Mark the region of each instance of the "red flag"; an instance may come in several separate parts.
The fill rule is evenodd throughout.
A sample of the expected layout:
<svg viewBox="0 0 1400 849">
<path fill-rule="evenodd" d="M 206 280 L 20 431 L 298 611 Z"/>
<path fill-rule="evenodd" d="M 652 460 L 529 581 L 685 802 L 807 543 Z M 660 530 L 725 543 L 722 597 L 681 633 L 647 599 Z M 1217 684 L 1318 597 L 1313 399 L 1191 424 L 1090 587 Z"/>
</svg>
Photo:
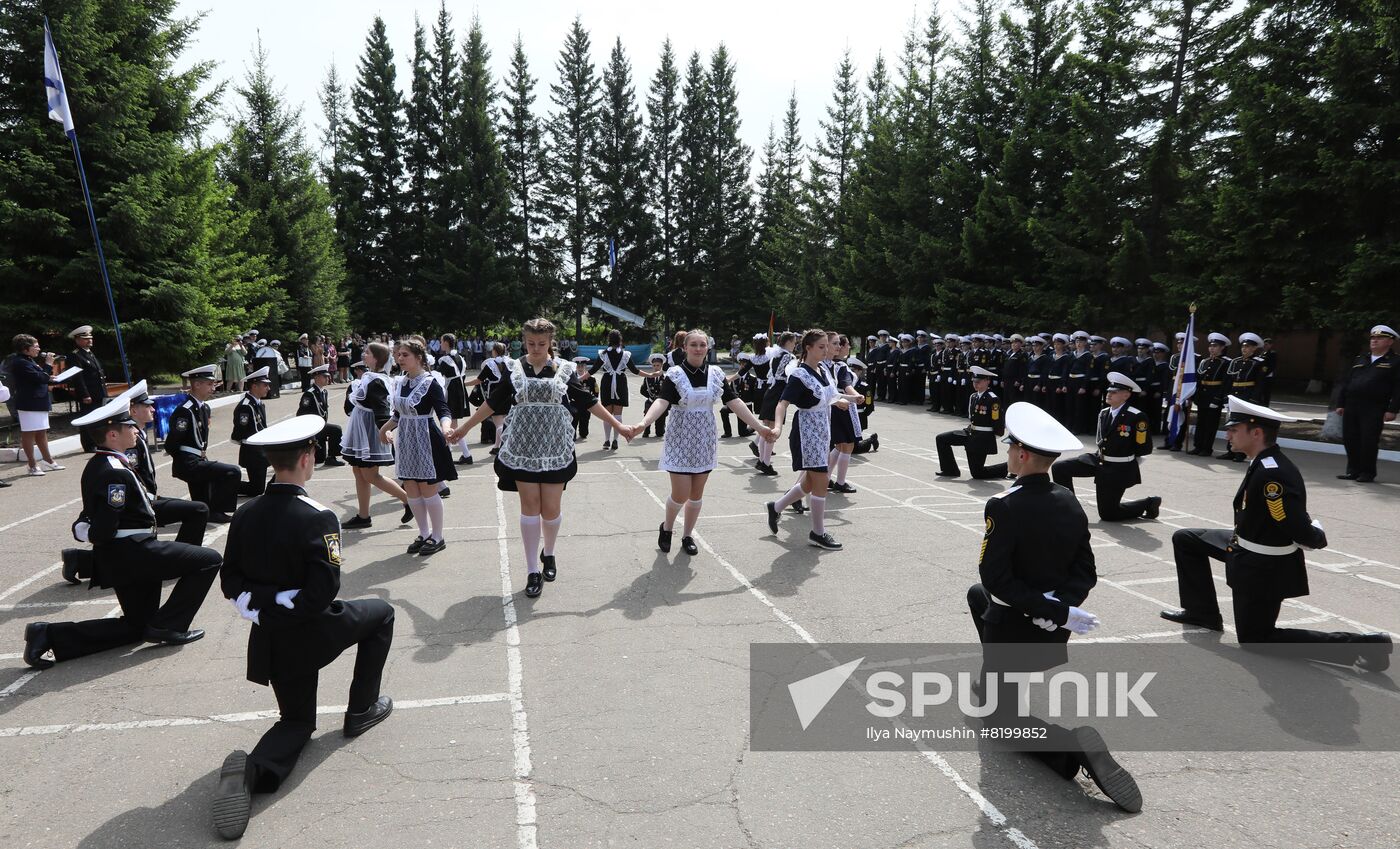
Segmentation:
<svg viewBox="0 0 1400 849">
<path fill-rule="evenodd" d="M 774 323 L 775 315 L 774 311 L 770 311 L 770 319 L 768 333 L 770 341 L 774 339 Z"/>
</svg>

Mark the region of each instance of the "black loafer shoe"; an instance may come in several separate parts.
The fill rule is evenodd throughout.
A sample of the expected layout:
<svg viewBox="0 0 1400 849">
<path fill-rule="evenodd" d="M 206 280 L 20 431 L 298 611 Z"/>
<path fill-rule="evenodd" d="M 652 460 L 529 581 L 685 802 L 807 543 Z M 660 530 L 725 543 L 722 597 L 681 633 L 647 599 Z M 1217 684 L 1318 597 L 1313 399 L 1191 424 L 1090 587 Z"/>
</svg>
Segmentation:
<svg viewBox="0 0 1400 849">
<path fill-rule="evenodd" d="M 540 558 L 542 570 L 541 574 L 544 581 L 553 582 L 557 576 L 557 570 L 556 557 L 553 555 L 546 555 L 541 551 Z"/>
<path fill-rule="evenodd" d="M 80 585 L 84 574 L 90 574 L 90 567 L 93 553 L 87 550 L 69 548 L 61 551 L 62 567 L 61 573 L 64 580 L 71 585 Z"/>
<path fill-rule="evenodd" d="M 818 534 L 815 532 L 809 532 L 809 541 L 811 545 L 828 550 L 841 550 L 844 546 L 835 540 L 829 532 Z"/>
<path fill-rule="evenodd" d="M 807 506 L 800 500 L 790 506 L 789 509 L 794 513 L 800 515 L 805 514 L 808 510 Z"/>
<path fill-rule="evenodd" d="M 418 555 L 423 557 L 430 556 L 439 552 L 446 548 L 446 544 L 445 540 L 435 540 L 429 537 L 418 550 Z"/>
<path fill-rule="evenodd" d="M 1356 478 L 1356 482 L 1361 483 L 1370 483 L 1375 481 L 1375 475 L 1366 474 L 1364 475 L 1358 475 Z"/>
<path fill-rule="evenodd" d="M 1145 518 L 1154 520 L 1158 518 L 1162 501 L 1160 497 L 1153 496 L 1148 498 L 1148 503 L 1143 514 Z"/>
<path fill-rule="evenodd" d="M 407 547 L 406 552 L 409 554 L 416 554 L 420 552 L 427 542 L 426 538 L 419 536 Z"/>
<path fill-rule="evenodd" d="M 407 504 L 405 504 L 403 513 L 400 520 L 400 524 L 406 524 L 412 521 L 414 517 L 411 506 Z"/>
<path fill-rule="evenodd" d="M 829 481 L 829 490 L 844 494 L 852 494 L 857 491 L 855 487 L 849 483 Z"/>
<path fill-rule="evenodd" d="M 685 554 L 692 556 L 697 555 L 699 550 L 697 545 L 692 537 L 688 536 L 683 536 L 681 543 L 681 547 Z"/>
<path fill-rule="evenodd" d="M 665 553 L 669 553 L 672 545 L 673 531 L 666 531 L 663 522 L 658 529 L 658 539 L 657 543 L 659 550 Z"/>
<path fill-rule="evenodd" d="M 759 450 L 756 444 L 751 441 L 748 445 L 750 450 L 755 457 L 759 457 Z"/>
<path fill-rule="evenodd" d="M 445 487 L 437 492 L 438 497 L 445 499 L 451 497 L 451 491 L 450 487 Z"/>
<path fill-rule="evenodd" d="M 160 629 L 148 626 L 144 630 L 143 638 L 145 642 L 166 645 L 183 645 L 202 639 L 205 633 L 202 629 L 192 629 L 185 631 L 179 631 L 168 629 Z"/>
<path fill-rule="evenodd" d="M 1162 610 L 1159 615 L 1163 619 L 1181 624 L 1197 626 L 1215 631 L 1223 631 L 1223 620 L 1219 614 L 1214 616 L 1196 615 L 1184 610 Z"/>
<path fill-rule="evenodd" d="M 332 457 L 325 460 L 322 467 L 341 467 L 347 465 L 346 463 L 337 457 Z"/>
<path fill-rule="evenodd" d="M 226 524 L 231 523 L 232 518 L 228 513 L 222 512 L 210 512 L 207 521 L 210 524 Z"/>
<path fill-rule="evenodd" d="M 871 451 L 876 453 L 879 449 L 879 443 L 878 434 L 872 434 L 870 438 L 871 444 Z"/>
<path fill-rule="evenodd" d="M 1100 734 L 1093 727 L 1081 726 L 1073 732 L 1080 749 L 1080 756 L 1084 769 L 1103 793 L 1123 810 L 1136 813 L 1142 810 L 1142 794 L 1132 776 L 1114 760 Z"/>
<path fill-rule="evenodd" d="M 474 458 L 469 456 L 467 457 L 460 457 L 455 460 L 453 464 L 460 466 L 469 466 L 474 464 Z"/>
<path fill-rule="evenodd" d="M 530 598 L 535 598 L 541 595 L 543 583 L 541 573 L 533 572 L 527 576 L 527 584 L 525 590 L 525 595 Z"/>
<path fill-rule="evenodd" d="M 371 707 L 361 713 L 351 713 L 347 711 L 344 722 L 343 731 L 345 737 L 356 737 L 378 724 L 388 717 L 393 709 L 393 703 L 390 697 L 381 695 Z"/>
<path fill-rule="evenodd" d="M 941 470 L 935 473 L 936 477 L 940 477 L 955 478 L 960 476 L 960 472 L 946 472 Z"/>
<path fill-rule="evenodd" d="M 780 513 L 775 506 L 775 502 L 766 502 L 767 520 L 770 531 L 775 535 L 778 531 Z"/>
<path fill-rule="evenodd" d="M 24 634 L 25 646 L 23 657 L 25 663 L 31 668 L 41 670 L 51 668 L 56 662 L 43 657 L 51 648 L 47 630 L 49 623 L 45 622 L 34 622 L 26 625 Z"/>
<path fill-rule="evenodd" d="M 227 756 L 220 771 L 219 786 L 212 808 L 213 824 L 220 837 L 227 840 L 237 839 L 244 834 L 250 817 L 251 803 L 250 771 L 247 752 L 237 749 Z"/>
<path fill-rule="evenodd" d="M 1358 476 L 1357 474 L 1349 472 L 1337 475 L 1336 478 L 1340 480 L 1356 480 Z"/>
<path fill-rule="evenodd" d="M 343 522 L 341 526 L 343 530 L 348 529 L 358 529 L 372 527 L 372 517 L 356 515 L 349 520 Z"/>
<path fill-rule="evenodd" d="M 1360 642 L 1364 645 L 1355 664 L 1363 671 L 1370 672 L 1382 672 L 1389 668 L 1393 648 L 1391 635 L 1385 633 L 1367 633 L 1361 635 Z"/>
</svg>

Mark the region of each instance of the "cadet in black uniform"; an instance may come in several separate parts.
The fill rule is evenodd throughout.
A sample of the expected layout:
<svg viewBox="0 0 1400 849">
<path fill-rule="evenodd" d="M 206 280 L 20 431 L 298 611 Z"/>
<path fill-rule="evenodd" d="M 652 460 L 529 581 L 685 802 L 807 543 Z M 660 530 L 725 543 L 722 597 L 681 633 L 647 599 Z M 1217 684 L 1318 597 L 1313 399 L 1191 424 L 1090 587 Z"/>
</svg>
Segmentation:
<svg viewBox="0 0 1400 849">
<path fill-rule="evenodd" d="M 1025 396 L 1024 400 L 1048 411 L 1050 405 L 1046 393 L 1046 373 L 1053 358 L 1046 352 L 1047 339 L 1039 335 L 1029 338 L 1031 349 L 1026 363 L 1024 380 Z"/>
<path fill-rule="evenodd" d="M 308 370 L 303 377 L 306 384 L 298 404 L 298 415 L 315 415 L 328 420 L 329 407 L 326 386 L 330 383 L 329 365 L 323 364 Z M 342 429 L 337 425 L 327 423 L 325 429 L 317 438 L 316 457 L 317 462 L 331 468 L 346 465 L 340 458 L 341 452 Z"/>
<path fill-rule="evenodd" d="M 82 367 L 82 372 L 68 382 L 77 397 L 79 413 L 84 414 L 92 411 L 107 403 L 106 377 L 103 368 L 91 349 L 93 342 L 93 328 L 89 325 L 82 325 L 69 332 L 69 336 L 75 341 L 75 349 L 69 354 L 68 365 Z"/>
<path fill-rule="evenodd" d="M 172 413 L 169 419 L 169 431 L 163 447 L 172 456 L 172 475 L 188 484 L 192 500 L 206 505 L 209 509 L 209 521 L 213 523 L 228 523 L 235 505 L 242 472 L 238 466 L 209 460 L 206 454 L 209 440 L 210 410 L 207 402 L 212 396 L 215 386 L 215 365 L 207 365 L 182 373 L 191 382 L 188 397 Z"/>
<path fill-rule="evenodd" d="M 1308 644 L 1295 650 L 1300 656 L 1379 672 L 1389 667 L 1392 638 L 1384 633 L 1363 634 L 1280 628 L 1276 625 L 1283 599 L 1309 595 L 1304 549 L 1326 549 L 1327 538 L 1320 524 L 1309 517 L 1303 476 L 1276 444 L 1279 423 L 1297 419 L 1231 396 L 1226 430 L 1232 442 L 1251 459 L 1234 500 L 1234 529 L 1185 528 L 1174 533 L 1173 543 L 1182 609 L 1161 611 L 1164 619 L 1214 630 L 1224 630 L 1209 563 L 1210 558 L 1225 562 L 1227 583 L 1232 589 L 1236 631 L 1240 644 L 1275 643 Z"/>
<path fill-rule="evenodd" d="M 1029 356 L 1024 349 L 1024 338 L 1020 333 L 1010 335 L 1010 350 L 1004 353 L 998 372 L 1001 383 L 1003 400 L 1008 405 L 1023 400 L 1031 400 L 1028 390 Z"/>
<path fill-rule="evenodd" d="M 1155 435 L 1165 436 L 1167 432 L 1167 413 L 1171 405 L 1170 396 L 1174 389 L 1174 376 L 1170 367 L 1168 346 L 1162 342 L 1152 342 L 1149 362 L 1153 371 L 1152 386 L 1149 391 L 1150 396 L 1149 411 L 1152 415 L 1151 432 Z M 1170 447 L 1164 443 L 1162 447 L 1166 449 Z"/>
<path fill-rule="evenodd" d="M 94 547 L 90 587 L 113 588 L 122 610 L 122 617 L 59 623 L 35 622 L 25 626 L 23 660 L 34 669 L 49 669 L 54 663 L 143 641 L 177 646 L 200 639 L 205 632 L 189 628 L 218 572 L 221 560 L 217 550 L 156 538 L 156 518 L 149 496 L 125 453 L 135 447 L 139 427 L 130 414 L 130 400 L 122 395 L 72 423 L 87 431 L 97 449 L 84 468 L 81 485 L 87 539 Z M 162 581 L 178 580 L 165 604 L 161 606 Z M 44 656 L 52 650 L 53 660 Z"/>
<path fill-rule="evenodd" d="M 1260 390 L 1255 401 L 1266 406 L 1271 402 L 1273 385 L 1277 375 L 1278 361 L 1278 353 L 1273 349 L 1271 338 L 1265 336 L 1262 340 L 1262 350 L 1258 353 L 1264 363 L 1264 371 L 1260 386 Z"/>
<path fill-rule="evenodd" d="M 890 336 L 889 331 L 881 329 L 877 334 L 878 344 L 868 353 L 867 360 L 870 366 L 871 376 L 875 386 L 875 395 L 881 402 L 890 402 L 888 373 L 891 353 Z"/>
<path fill-rule="evenodd" d="M 1160 409 L 1160 389 L 1155 362 L 1152 353 L 1152 341 L 1145 338 L 1138 338 L 1135 342 L 1136 354 L 1133 360 L 1132 371 L 1126 372 L 1143 390 L 1142 397 L 1132 399 L 1138 407 L 1139 405 L 1148 417 L 1149 434 L 1155 434 L 1159 418 L 1158 413 Z"/>
<path fill-rule="evenodd" d="M 1142 389 L 1123 373 L 1111 372 L 1107 377 L 1107 407 L 1099 413 L 1096 434 L 1097 452 L 1059 461 L 1051 468 L 1054 482 L 1073 491 L 1073 477 L 1094 477 L 1098 516 L 1104 521 L 1120 521 L 1139 518 L 1156 519 L 1162 498 L 1154 496 L 1127 502 L 1121 500 L 1127 488 L 1141 484 L 1139 458 L 1152 453 L 1146 413 L 1130 405 L 1132 395 Z"/>
<path fill-rule="evenodd" d="M 797 362 L 792 351 L 799 338 L 795 332 L 785 331 L 778 336 L 769 371 L 769 384 L 764 391 L 763 399 L 757 417 L 765 426 L 772 427 L 775 420 L 776 410 L 785 390 L 790 369 Z M 778 472 L 770 465 L 777 444 L 765 439 L 760 435 L 758 439 L 758 458 L 755 464 L 755 470 L 766 476 L 777 476 Z M 887 373 L 893 369 L 893 352 L 884 367 Z"/>
<path fill-rule="evenodd" d="M 654 373 L 644 378 L 641 389 L 641 394 L 646 400 L 644 407 L 644 415 L 660 396 L 662 382 L 665 378 L 666 356 L 659 353 L 653 353 L 648 360 Z M 664 438 L 668 411 L 661 414 L 654 423 L 657 437 Z M 582 436 L 586 438 L 586 424 L 591 415 L 586 411 L 576 412 Z M 643 434 L 648 439 L 651 435 L 651 427 L 647 427 Z"/>
<path fill-rule="evenodd" d="M 1257 403 L 1266 367 L 1264 359 L 1256 353 L 1262 345 L 1262 339 L 1256 334 L 1248 332 L 1239 335 L 1238 340 L 1241 350 L 1241 356 L 1232 360 L 1227 372 L 1230 385 L 1230 394 L 1243 400 Z M 1241 463 L 1246 458 L 1243 454 L 1233 449 L 1227 441 L 1226 451 L 1216 457 L 1219 459 L 1226 459 Z"/>
<path fill-rule="evenodd" d="M 1069 634 L 1086 634 L 1100 624 L 1096 616 L 1080 608 L 1097 580 L 1096 569 L 1085 512 L 1072 494 L 1052 482 L 1047 472 L 1058 454 L 1079 448 L 1079 440 L 1044 411 L 1020 402 L 1007 410 L 1008 465 L 1017 477 L 1013 486 L 989 500 L 984 510 L 985 532 L 978 567 L 980 582 L 969 587 L 966 599 L 983 649 L 982 692 L 996 699 L 997 707 L 987 719 L 988 725 L 1034 728 L 1045 749 L 1030 752 L 1066 780 L 1074 780 L 1082 767 L 1107 797 L 1127 812 L 1142 808 L 1142 795 L 1131 775 L 1112 758 L 1100 734 L 1088 725 L 1071 730 L 1031 716 L 1016 716 L 1016 687 L 1003 679 L 1007 672 L 1041 672 L 1066 663 Z M 995 694 L 987 692 L 987 676 L 994 672 L 999 680 Z"/>
<path fill-rule="evenodd" d="M 1339 388 L 1335 411 L 1342 416 L 1344 444 L 1347 456 L 1347 469 L 1338 478 L 1366 483 L 1375 481 L 1380 437 L 1385 422 L 1393 422 L 1400 411 L 1400 359 L 1392 350 L 1397 331 L 1385 325 L 1376 325 L 1370 331 L 1370 351 L 1357 358 Z"/>
<path fill-rule="evenodd" d="M 1074 349 L 1071 355 L 1069 370 L 1065 384 L 1067 390 L 1068 416 L 1066 425 L 1073 433 L 1080 434 L 1092 431 L 1094 415 L 1098 405 L 1091 405 L 1092 399 L 1090 395 L 1090 379 L 1094 364 L 1094 357 L 1089 348 L 1089 335 L 1084 331 L 1076 331 L 1072 336 Z"/>
<path fill-rule="evenodd" d="M 580 384 L 592 397 L 597 397 L 599 387 L 597 379 L 588 371 L 592 358 L 579 356 L 573 359 Z M 587 408 L 570 402 L 569 406 L 573 413 L 578 439 L 586 440 L 589 433 L 589 424 L 592 417 Z M 646 397 L 646 381 L 661 379 L 656 376 L 649 376 L 644 378 L 642 393 Z M 658 356 L 661 363 L 665 363 L 665 357 L 661 355 L 654 355 L 651 362 L 656 363 Z M 659 429 L 664 432 L 664 424 L 660 424 Z"/>
<path fill-rule="evenodd" d="M 942 337 L 935 333 L 931 335 L 929 359 L 926 369 L 928 412 L 939 412 L 942 401 L 941 395 L 942 389 L 942 373 L 940 367 L 943 353 L 946 348 L 946 342 Z"/>
<path fill-rule="evenodd" d="M 261 450 L 254 445 L 245 443 L 248 438 L 267 427 L 266 411 L 262 401 L 270 392 L 272 379 L 268 368 L 264 367 L 249 374 L 245 383 L 245 394 L 239 401 L 234 411 L 231 440 L 239 445 L 239 465 L 248 472 L 248 481 L 239 483 L 238 492 L 239 497 L 249 497 L 262 494 L 266 486 L 268 464 Z"/>
<path fill-rule="evenodd" d="M 1070 338 L 1064 333 L 1055 333 L 1052 337 L 1052 351 L 1044 372 L 1046 408 L 1059 423 L 1072 430 L 1070 412 L 1068 380 L 1069 372 L 1073 364 L 1073 355 L 1066 350 Z"/>
<path fill-rule="evenodd" d="M 1223 355 L 1229 344 L 1229 339 L 1223 333 L 1211 332 L 1208 338 L 1208 355 L 1197 364 L 1197 388 L 1193 397 L 1193 402 L 1197 409 L 1197 420 L 1191 453 L 1200 456 L 1210 456 L 1229 393 L 1229 371 L 1232 361 Z"/>
<path fill-rule="evenodd" d="M 989 369 L 973 365 L 970 370 L 974 391 L 968 402 L 969 426 L 940 434 L 935 438 L 939 459 L 938 477 L 959 477 L 960 471 L 952 449 L 956 445 L 966 445 L 971 476 L 975 479 L 991 479 L 1006 478 L 1007 464 L 984 465 L 987 457 L 996 453 L 996 437 L 1003 434 L 1005 426 L 1001 401 L 989 388 L 992 375 Z"/>
<path fill-rule="evenodd" d="M 875 399 L 873 387 L 865 380 L 866 364 L 854 356 L 846 361 L 855 379 L 852 387 L 861 397 L 857 411 L 863 435 L 869 426 L 869 417 L 875 407 Z M 878 435 L 870 432 L 856 442 L 852 454 L 857 455 L 877 451 L 879 447 Z"/>
<path fill-rule="evenodd" d="M 315 728 L 318 673 L 351 646 L 358 646 L 343 728 L 346 737 L 356 737 L 389 716 L 393 700 L 380 694 L 381 674 L 392 642 L 394 609 L 382 599 L 338 601 L 342 555 L 340 526 L 335 512 L 307 497 L 304 486 L 314 473 L 316 440 L 326 423 L 316 416 L 299 416 L 252 435 L 248 441 L 266 452 L 275 475 L 265 494 L 244 504 L 235 515 L 226 546 L 221 589 L 242 617 L 253 622 L 248 641 L 247 679 L 273 688 L 280 716 L 250 754 L 238 749 L 225 758 L 212 811 L 215 828 L 224 839 L 241 837 L 249 821 L 251 794 L 275 792 L 290 773 Z"/>
</svg>

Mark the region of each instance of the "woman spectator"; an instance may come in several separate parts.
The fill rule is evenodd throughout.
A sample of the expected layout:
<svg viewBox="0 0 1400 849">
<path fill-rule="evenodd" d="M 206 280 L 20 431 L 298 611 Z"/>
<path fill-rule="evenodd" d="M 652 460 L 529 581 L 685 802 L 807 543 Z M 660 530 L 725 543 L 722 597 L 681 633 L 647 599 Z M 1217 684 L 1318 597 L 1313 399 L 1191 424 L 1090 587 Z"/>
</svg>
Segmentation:
<svg viewBox="0 0 1400 849">
<path fill-rule="evenodd" d="M 66 468 L 53 460 L 48 443 L 49 415 L 52 405 L 50 386 L 56 382 L 52 376 L 53 353 L 41 354 L 38 340 L 29 334 L 19 334 L 12 339 L 17 356 L 10 366 L 10 376 L 14 383 L 12 391 L 18 413 L 21 432 L 21 445 L 28 467 L 27 475 L 42 476 L 48 471 L 57 471 Z M 35 461 L 34 450 L 37 445 L 43 461 Z"/>
<path fill-rule="evenodd" d="M 342 341 L 338 347 L 335 370 L 335 382 L 347 382 L 349 378 L 350 367 L 352 362 L 357 361 L 358 357 L 352 357 L 356 352 L 352 338 L 342 335 Z"/>
<path fill-rule="evenodd" d="M 312 366 L 312 357 L 308 334 L 303 333 L 299 336 L 295 353 L 295 362 L 299 379 L 309 386 L 308 374 Z"/>
<path fill-rule="evenodd" d="M 241 391 L 244 382 L 246 378 L 246 352 L 240 338 L 234 338 L 227 344 L 224 359 L 223 375 L 224 379 L 224 391 L 229 392 Z"/>
<path fill-rule="evenodd" d="M 332 336 L 325 336 L 326 341 L 325 362 L 329 367 L 329 370 L 338 378 L 339 370 L 339 355 Z"/>
</svg>

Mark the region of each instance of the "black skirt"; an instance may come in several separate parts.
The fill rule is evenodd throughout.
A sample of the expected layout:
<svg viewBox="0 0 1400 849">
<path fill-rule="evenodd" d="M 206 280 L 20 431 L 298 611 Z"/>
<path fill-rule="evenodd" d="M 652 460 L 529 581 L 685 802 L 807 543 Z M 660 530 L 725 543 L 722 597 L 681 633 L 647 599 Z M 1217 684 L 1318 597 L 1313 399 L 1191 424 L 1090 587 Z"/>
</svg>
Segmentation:
<svg viewBox="0 0 1400 849">
<path fill-rule="evenodd" d="M 832 411 L 831 432 L 831 441 L 832 445 L 844 443 L 854 443 L 856 439 L 854 429 L 854 423 L 851 418 L 850 410 L 843 410 L 833 407 Z"/>
<path fill-rule="evenodd" d="M 628 386 L 625 372 L 615 376 L 604 373 L 600 377 L 600 388 L 599 401 L 606 407 L 612 406 L 629 407 Z M 615 392 L 616 397 L 612 397 Z"/>
<path fill-rule="evenodd" d="M 786 381 L 780 381 L 767 389 L 763 397 L 762 403 L 757 417 L 763 421 L 775 421 L 777 406 L 785 389 Z"/>
<path fill-rule="evenodd" d="M 530 472 L 513 469 L 505 465 L 497 455 L 493 467 L 498 478 L 497 487 L 499 491 L 518 492 L 517 482 L 548 484 L 566 484 L 575 477 L 578 470 L 576 458 L 571 459 L 570 463 L 562 469 L 537 472 Z"/>
</svg>

